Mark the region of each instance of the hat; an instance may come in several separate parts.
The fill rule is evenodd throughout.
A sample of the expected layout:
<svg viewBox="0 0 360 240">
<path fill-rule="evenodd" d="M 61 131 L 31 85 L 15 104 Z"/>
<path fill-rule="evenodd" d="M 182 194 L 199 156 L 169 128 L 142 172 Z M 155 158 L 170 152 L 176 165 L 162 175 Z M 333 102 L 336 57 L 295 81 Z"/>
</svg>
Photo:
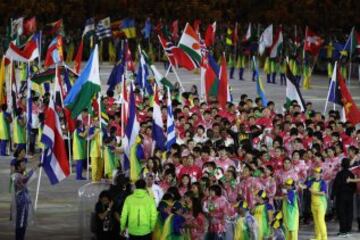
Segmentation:
<svg viewBox="0 0 360 240">
<path fill-rule="evenodd" d="M 312 170 L 316 173 L 322 173 L 322 169 L 320 167 L 316 167 Z"/>
<path fill-rule="evenodd" d="M 245 201 L 241 201 L 234 206 L 237 208 L 248 209 L 248 203 Z"/>
<path fill-rule="evenodd" d="M 263 199 L 266 199 L 267 197 L 267 195 L 265 191 L 263 190 L 259 190 L 257 194 L 257 195 Z"/>
<path fill-rule="evenodd" d="M 292 186 L 294 184 L 294 180 L 290 178 L 288 178 L 285 182 L 286 185 Z"/>
</svg>

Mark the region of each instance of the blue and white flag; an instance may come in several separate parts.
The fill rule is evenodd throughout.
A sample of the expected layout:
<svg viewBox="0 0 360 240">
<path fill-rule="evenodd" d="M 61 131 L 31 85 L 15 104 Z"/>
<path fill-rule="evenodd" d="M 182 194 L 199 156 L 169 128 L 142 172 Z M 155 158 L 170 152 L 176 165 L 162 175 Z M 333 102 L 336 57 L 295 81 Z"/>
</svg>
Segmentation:
<svg viewBox="0 0 360 240">
<path fill-rule="evenodd" d="M 175 125 L 172 107 L 172 103 L 170 90 L 168 87 L 167 102 L 167 141 L 166 148 L 168 152 L 170 150 L 172 145 L 176 143 Z"/>
</svg>

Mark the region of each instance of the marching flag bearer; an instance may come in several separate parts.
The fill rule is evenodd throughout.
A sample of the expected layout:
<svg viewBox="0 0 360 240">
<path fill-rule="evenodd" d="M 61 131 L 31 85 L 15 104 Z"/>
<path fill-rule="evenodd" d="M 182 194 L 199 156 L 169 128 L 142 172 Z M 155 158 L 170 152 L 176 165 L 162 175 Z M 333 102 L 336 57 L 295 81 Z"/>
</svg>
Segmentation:
<svg viewBox="0 0 360 240">
<path fill-rule="evenodd" d="M 103 167 L 104 165 L 102 160 L 100 150 L 101 152 L 100 145 L 100 135 L 99 120 L 95 118 L 94 122 L 94 126 L 93 127 L 89 129 L 90 141 L 90 153 L 92 172 L 92 181 L 94 182 L 98 182 L 101 180 L 103 173 Z"/>
<path fill-rule="evenodd" d="M 305 182 L 305 185 L 299 185 L 303 188 L 306 188 L 310 190 L 311 196 L 311 211 L 313 216 L 315 232 L 315 240 L 327 240 L 327 229 L 325 220 L 325 216 L 327 207 L 327 198 L 326 200 L 327 185 L 325 181 L 321 177 L 322 170 L 319 166 L 313 169 L 314 174 L 313 178 Z"/>
<path fill-rule="evenodd" d="M 294 180 L 290 178 L 286 180 L 285 185 L 286 192 L 283 198 L 282 208 L 283 214 L 283 222 L 286 238 L 288 240 L 297 240 L 298 238 L 299 220 L 299 215 L 298 198 L 295 187 Z"/>
<path fill-rule="evenodd" d="M 85 179 L 82 175 L 83 168 L 84 162 L 86 158 L 86 141 L 87 131 L 83 125 L 81 120 L 77 120 L 76 125 L 76 129 L 73 134 L 73 159 L 76 163 L 76 179 L 79 180 L 85 180 Z"/>
<path fill-rule="evenodd" d="M 11 115 L 7 112 L 7 104 L 3 104 L 1 105 L 0 118 L 0 156 L 7 156 L 7 147 L 10 140 L 10 124 L 12 121 Z"/>
</svg>

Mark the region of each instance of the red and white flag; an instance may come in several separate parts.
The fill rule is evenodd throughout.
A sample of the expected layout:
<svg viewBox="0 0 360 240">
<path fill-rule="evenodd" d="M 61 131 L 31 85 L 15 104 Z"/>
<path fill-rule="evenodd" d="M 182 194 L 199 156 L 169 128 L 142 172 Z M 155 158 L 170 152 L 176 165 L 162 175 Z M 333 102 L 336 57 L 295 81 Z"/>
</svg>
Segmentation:
<svg viewBox="0 0 360 240">
<path fill-rule="evenodd" d="M 39 51 L 37 42 L 35 37 L 34 37 L 29 41 L 27 42 L 23 48 L 18 48 L 15 44 L 11 42 L 4 56 L 8 59 L 21 62 L 27 62 L 32 61 L 38 57 L 39 57 Z"/>
<path fill-rule="evenodd" d="M 307 27 L 306 26 L 305 34 L 304 51 L 311 53 L 313 55 L 317 55 L 324 41 L 320 36 L 316 34 L 311 30 Z"/>
</svg>

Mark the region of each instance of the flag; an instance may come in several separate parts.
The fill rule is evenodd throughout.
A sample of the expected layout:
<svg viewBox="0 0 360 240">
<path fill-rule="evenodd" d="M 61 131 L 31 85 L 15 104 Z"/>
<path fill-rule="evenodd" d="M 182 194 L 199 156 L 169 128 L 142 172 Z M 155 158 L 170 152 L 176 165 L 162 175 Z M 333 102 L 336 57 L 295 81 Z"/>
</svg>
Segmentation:
<svg viewBox="0 0 360 240">
<path fill-rule="evenodd" d="M 123 20 L 120 27 L 124 34 L 125 34 L 126 38 L 130 39 L 131 38 L 135 38 L 136 36 L 135 20 L 131 18 L 127 18 Z"/>
<path fill-rule="evenodd" d="M 134 61 L 132 57 L 131 51 L 127 41 L 126 39 L 125 44 L 125 48 L 124 46 L 125 54 L 125 59 L 127 70 L 132 72 L 133 74 L 135 71 L 135 65 Z"/>
<path fill-rule="evenodd" d="M 281 51 L 283 47 L 283 38 L 282 29 L 280 28 L 276 33 L 274 39 L 274 41 L 270 49 L 270 58 L 275 58 L 279 56 Z"/>
<path fill-rule="evenodd" d="M 272 46 L 273 42 L 273 26 L 272 24 L 268 26 L 261 35 L 259 41 L 259 54 L 262 55 L 264 54 L 265 48 Z"/>
<path fill-rule="evenodd" d="M 45 28 L 44 33 L 49 35 L 54 34 L 59 34 L 64 35 L 63 19 L 60 19 L 56 21 L 46 25 Z"/>
<path fill-rule="evenodd" d="M 121 26 L 121 20 L 115 20 L 117 21 L 112 21 L 110 26 L 111 26 L 112 35 L 114 38 L 118 38 L 124 35 L 123 34 L 123 33 L 120 28 Z"/>
<path fill-rule="evenodd" d="M 109 115 L 107 113 L 106 108 L 103 102 L 101 101 L 100 100 L 101 120 L 101 128 L 104 133 L 106 133 L 106 130 L 109 123 Z"/>
<path fill-rule="evenodd" d="M 128 108 L 129 102 L 127 90 L 126 84 L 126 80 L 124 77 L 122 85 L 121 103 L 121 124 L 122 122 L 121 131 L 121 136 L 123 137 L 125 133 L 125 129 L 127 124 L 128 116 Z"/>
<path fill-rule="evenodd" d="M 93 98 L 101 89 L 100 77 L 99 72 L 99 65 L 98 46 L 96 45 L 93 51 L 90 56 L 90 58 L 86 65 L 84 69 L 66 97 L 64 101 L 66 107 L 72 112 L 71 115 L 74 120 L 84 109 L 88 107 L 91 102 Z"/>
<path fill-rule="evenodd" d="M 61 64 L 59 63 L 63 62 L 63 42 L 62 37 L 63 36 L 59 35 L 52 40 L 48 47 L 48 48 L 45 59 L 44 66 L 47 67 L 51 66 L 55 64 Z"/>
<path fill-rule="evenodd" d="M 150 18 L 147 18 L 145 24 L 144 28 L 141 30 L 143 31 L 141 31 L 144 36 L 144 39 L 149 39 L 151 34 L 152 26 Z"/>
<path fill-rule="evenodd" d="M 110 74 L 107 84 L 110 87 L 107 89 L 112 90 L 114 90 L 117 84 L 118 84 L 121 82 L 123 74 L 124 74 L 125 66 L 124 68 L 124 63 L 125 62 L 121 61 L 117 63 L 116 63 L 113 68 Z"/>
<path fill-rule="evenodd" d="M 337 80 L 337 62 L 335 62 L 334 67 L 332 74 L 331 81 L 329 86 L 328 95 L 327 101 L 341 105 L 342 105 L 340 88 Z"/>
<path fill-rule="evenodd" d="M 154 98 L 152 120 L 153 121 L 152 126 L 152 135 L 153 139 L 155 142 L 155 146 L 156 148 L 161 150 L 165 150 L 166 139 L 163 130 L 164 126 L 162 117 L 161 112 L 161 110 L 159 98 L 159 90 L 157 86 L 158 85 L 155 85 Z"/>
<path fill-rule="evenodd" d="M 83 39 L 81 39 L 80 42 L 76 55 L 74 61 L 74 69 L 77 74 L 79 74 L 81 67 L 82 58 L 83 52 Z"/>
<path fill-rule="evenodd" d="M 201 21 L 200 19 L 195 19 L 193 24 L 195 33 L 198 34 L 199 34 L 200 27 Z"/>
<path fill-rule="evenodd" d="M 25 45 L 23 48 L 18 48 L 15 44 L 11 43 L 10 43 L 9 47 L 6 52 L 5 57 L 12 60 L 22 62 L 27 62 L 32 61 L 37 58 L 39 57 L 39 53 L 38 42 L 39 34 L 35 34 Z"/>
<path fill-rule="evenodd" d="M 37 26 L 36 17 L 31 17 L 31 18 L 24 20 L 23 26 L 24 30 L 23 34 L 26 35 L 32 34 L 37 31 Z"/>
<path fill-rule="evenodd" d="M 228 102 L 229 90 L 228 82 L 227 69 L 227 65 L 226 61 L 225 54 L 222 55 L 220 70 L 219 74 L 219 78 L 218 93 L 218 101 L 221 108 L 224 109 L 226 108 L 226 103 Z"/>
<path fill-rule="evenodd" d="M 84 30 L 83 29 L 82 37 L 84 37 L 92 35 L 95 33 L 95 22 L 94 18 L 90 18 L 86 20 Z"/>
<path fill-rule="evenodd" d="M 171 36 L 173 41 L 176 41 L 179 37 L 179 31 L 178 24 L 178 20 L 176 20 L 172 22 L 171 27 Z"/>
<path fill-rule="evenodd" d="M 209 24 L 206 30 L 205 37 L 205 44 L 207 48 L 208 48 L 214 44 L 215 42 L 216 25 L 216 22 L 212 23 L 214 24 Z"/>
<path fill-rule="evenodd" d="M 146 83 L 147 85 L 147 80 L 149 73 L 148 67 L 145 60 L 144 56 L 142 54 L 140 46 L 139 47 L 139 60 L 138 69 L 136 77 L 136 82 L 140 87 L 141 89 L 145 89 Z"/>
<path fill-rule="evenodd" d="M 185 53 L 193 60 L 194 68 L 200 66 L 201 58 L 201 51 L 200 40 L 198 35 L 194 30 L 189 23 L 187 23 L 184 30 L 179 42 L 179 47 L 184 50 Z"/>
<path fill-rule="evenodd" d="M 167 92 L 167 133 L 166 150 L 169 151 L 170 151 L 172 145 L 176 143 L 175 123 L 174 120 L 172 106 L 172 102 L 170 89 L 168 87 Z"/>
<path fill-rule="evenodd" d="M 151 62 L 150 58 L 148 57 L 144 51 L 145 50 L 142 50 L 142 54 L 146 62 L 150 67 L 150 69 L 154 77 L 157 84 L 159 85 L 163 84 L 162 85 L 167 87 L 171 89 L 173 88 L 173 86 L 171 82 L 159 72 L 155 65 Z"/>
<path fill-rule="evenodd" d="M 258 67 L 256 61 L 255 56 L 253 56 L 253 63 L 255 67 L 255 71 L 256 87 L 257 95 L 261 98 L 263 106 L 267 107 L 268 101 L 266 97 L 264 88 L 262 82 L 261 78 L 260 77 Z"/>
<path fill-rule="evenodd" d="M 99 40 L 110 37 L 112 36 L 111 27 L 110 16 L 99 21 L 96 27 L 95 33 L 97 37 Z"/>
<path fill-rule="evenodd" d="M 344 112 L 345 112 L 346 120 L 354 125 L 360 123 L 360 111 L 353 99 L 350 92 L 347 87 L 344 79 L 342 75 L 341 74 L 340 69 L 337 70 L 338 83 L 340 88 L 341 98 L 342 103 Z"/>
<path fill-rule="evenodd" d="M 45 150 L 42 161 L 43 168 L 48 176 L 52 185 L 58 183 L 70 175 L 70 168 L 68 159 L 67 154 L 65 150 L 66 148 L 58 115 L 56 112 L 52 98 L 50 98 L 49 106 L 45 109 L 44 114 L 45 117 L 44 122 L 43 132 L 41 138 L 41 142 L 45 145 Z"/>
<path fill-rule="evenodd" d="M 5 57 L 2 57 L 0 69 L 0 105 L 1 105 L 6 103 L 6 94 L 5 79 L 5 75 L 6 71 L 5 66 Z"/>
<path fill-rule="evenodd" d="M 11 84 L 11 95 L 12 99 L 11 104 L 11 108 L 14 112 L 15 109 L 17 109 L 17 99 L 18 93 L 16 81 L 15 66 L 13 61 L 12 60 L 10 64 L 11 68 L 10 71 L 12 71 L 11 76 L 11 80 L 10 78 Z"/>
<path fill-rule="evenodd" d="M 207 101 L 209 102 L 212 98 L 216 98 L 217 94 L 218 94 L 219 80 L 216 73 L 210 63 L 211 60 L 208 58 L 212 58 L 209 54 L 208 56 L 204 56 L 202 57 L 201 70 L 201 92 L 203 96 L 201 97 L 205 96 Z M 213 64 L 217 65 L 214 60 Z"/>
<path fill-rule="evenodd" d="M 245 37 L 243 38 L 243 42 L 249 42 L 252 38 L 252 27 L 251 23 L 249 23 L 246 33 Z"/>
<path fill-rule="evenodd" d="M 355 53 L 356 53 L 357 48 L 360 43 L 360 36 L 355 30 L 355 28 L 352 28 L 351 32 L 344 46 L 342 53 L 343 55 L 345 54 L 349 54 L 347 55 L 351 56 Z"/>
<path fill-rule="evenodd" d="M 24 26 L 23 27 L 24 18 L 22 17 L 16 19 L 11 21 L 11 37 L 14 38 L 21 36 L 23 34 Z"/>
<path fill-rule="evenodd" d="M 305 52 L 309 52 L 312 55 L 317 55 L 319 52 L 322 45 L 324 41 L 321 37 L 316 34 L 311 30 L 307 27 L 306 26 L 305 35 L 304 50 Z"/>
<path fill-rule="evenodd" d="M 288 107 L 290 106 L 291 102 L 291 101 L 296 100 L 297 104 L 300 106 L 301 110 L 301 111 L 305 111 L 305 102 L 303 98 L 299 88 L 296 83 L 296 79 L 290 69 L 290 67 L 287 63 L 286 76 L 286 101 L 285 105 Z"/>
<path fill-rule="evenodd" d="M 129 104 L 128 107 L 128 116 L 126 125 L 125 129 L 124 144 L 124 153 L 125 151 L 124 159 L 123 168 L 126 172 L 130 169 L 132 164 L 130 162 L 134 158 L 131 158 L 130 153 L 132 146 L 136 144 L 136 139 L 139 135 L 140 127 L 136 114 L 136 108 L 135 95 L 131 84 L 130 86 Z"/>
<path fill-rule="evenodd" d="M 190 56 L 185 53 L 183 49 L 180 48 L 175 46 L 174 45 L 171 41 L 167 41 L 165 38 L 158 35 L 160 42 L 171 65 L 175 67 L 183 67 L 190 71 L 194 70 L 196 66 Z"/>
</svg>

